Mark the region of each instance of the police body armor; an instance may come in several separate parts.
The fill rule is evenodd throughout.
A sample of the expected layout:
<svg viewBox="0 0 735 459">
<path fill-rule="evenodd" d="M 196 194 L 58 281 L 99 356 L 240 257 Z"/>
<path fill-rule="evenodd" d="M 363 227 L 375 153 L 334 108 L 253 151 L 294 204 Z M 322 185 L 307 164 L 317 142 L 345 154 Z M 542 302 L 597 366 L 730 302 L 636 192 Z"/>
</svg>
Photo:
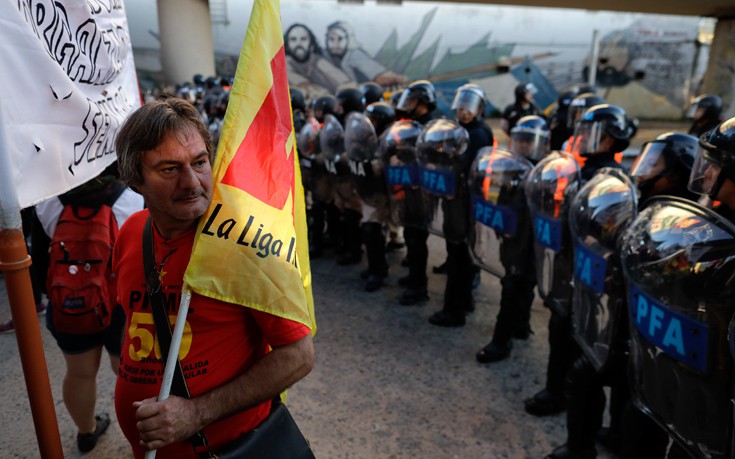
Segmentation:
<svg viewBox="0 0 735 459">
<path fill-rule="evenodd" d="M 297 149 L 299 157 L 303 186 L 308 191 L 312 191 L 314 176 L 315 160 L 320 151 L 319 140 L 319 133 L 321 126 L 315 118 L 310 117 L 304 125 L 297 135 Z"/>
<path fill-rule="evenodd" d="M 381 205 L 387 201 L 387 191 L 384 177 L 382 160 L 378 154 L 378 139 L 373 125 L 365 115 L 354 111 L 347 118 L 345 124 L 345 147 L 350 173 L 358 195 L 367 205 L 376 206 L 376 198 Z"/>
<path fill-rule="evenodd" d="M 454 243 L 466 242 L 469 229 L 468 199 L 466 187 L 466 176 L 464 156 L 469 140 L 468 132 L 456 122 L 448 119 L 436 119 L 426 125 L 417 142 L 417 157 L 419 165 L 422 188 L 426 194 L 429 213 L 429 231 Z"/>
<path fill-rule="evenodd" d="M 569 217 L 574 249 L 574 289 L 572 309 L 573 336 L 589 361 L 598 371 L 603 371 L 611 360 L 611 355 L 626 348 L 622 345 L 627 339 L 627 317 L 623 278 L 617 247 L 618 238 L 628 226 L 637 213 L 637 190 L 629 178 L 620 169 L 604 168 L 583 186 L 572 201 Z"/>
<path fill-rule="evenodd" d="M 569 206 L 578 188 L 580 177 L 580 171 L 576 161 L 570 154 L 558 152 L 553 152 L 537 164 L 529 174 L 525 187 L 527 202 L 530 210 L 533 227 L 538 291 L 549 307 L 562 316 L 567 316 L 571 310 L 573 266 L 573 254 L 568 221 Z"/>
<path fill-rule="evenodd" d="M 531 223 L 523 183 L 533 167 L 532 163 L 527 159 L 502 149 L 490 147 L 482 147 L 473 163 L 469 179 L 469 189 L 471 202 L 470 213 L 470 246 L 474 261 L 478 266 L 492 274 L 501 278 L 506 275 L 506 268 L 516 263 L 510 259 L 523 260 L 522 251 L 529 250 L 528 243 L 531 230 Z"/>
<path fill-rule="evenodd" d="M 393 123 L 381 136 L 379 144 L 380 156 L 385 167 L 385 177 L 388 188 L 390 205 L 396 220 L 402 226 L 426 229 L 428 222 L 428 208 L 425 196 L 421 188 L 419 168 L 416 158 L 416 143 L 421 132 L 422 124 L 412 120 L 400 120 Z"/>
<path fill-rule="evenodd" d="M 689 201 L 677 198 L 665 197 L 651 199 L 648 205 L 631 224 L 621 239 L 621 260 L 628 296 L 631 343 L 631 387 L 634 402 L 687 450 L 692 457 L 732 458 L 734 453 L 730 440 L 733 434 L 733 363 L 727 340 L 729 325 L 735 312 L 735 226 L 712 211 Z"/>
</svg>

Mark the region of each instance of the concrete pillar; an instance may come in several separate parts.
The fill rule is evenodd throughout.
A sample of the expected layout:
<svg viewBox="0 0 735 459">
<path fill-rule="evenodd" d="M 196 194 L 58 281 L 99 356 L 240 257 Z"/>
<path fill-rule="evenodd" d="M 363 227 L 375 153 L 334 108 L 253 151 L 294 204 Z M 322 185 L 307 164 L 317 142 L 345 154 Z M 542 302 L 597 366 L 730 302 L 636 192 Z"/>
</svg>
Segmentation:
<svg viewBox="0 0 735 459">
<path fill-rule="evenodd" d="M 724 117 L 729 118 L 735 116 L 735 16 L 726 18 L 719 18 L 716 25 L 707 67 L 702 86 L 702 93 L 713 93 L 722 96 L 725 107 Z"/>
<path fill-rule="evenodd" d="M 215 64 L 211 23 L 208 0 L 157 0 L 160 41 L 160 51 L 164 82 L 172 85 L 192 80 L 193 75 L 199 73 L 205 77 L 215 75 Z"/>
</svg>

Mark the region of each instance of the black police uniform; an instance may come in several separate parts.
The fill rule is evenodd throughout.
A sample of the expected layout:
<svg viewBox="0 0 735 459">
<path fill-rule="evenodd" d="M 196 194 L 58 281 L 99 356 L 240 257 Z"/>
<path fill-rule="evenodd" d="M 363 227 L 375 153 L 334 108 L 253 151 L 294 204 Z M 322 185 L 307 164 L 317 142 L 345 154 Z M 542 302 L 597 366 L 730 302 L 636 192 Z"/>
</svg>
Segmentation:
<svg viewBox="0 0 735 459">
<path fill-rule="evenodd" d="M 523 117 L 533 115 L 539 115 L 539 111 L 535 105 L 531 102 L 524 104 L 518 101 L 506 107 L 502 115 L 502 116 L 508 123 L 508 132 L 513 129 L 518 121 Z"/>
<path fill-rule="evenodd" d="M 457 195 L 452 199 L 442 199 L 442 209 L 444 217 L 444 230 L 447 254 L 447 278 L 442 311 L 433 315 L 429 320 L 433 325 L 448 326 L 464 325 L 466 313 L 474 309 L 474 301 L 472 293 L 472 285 L 476 270 L 471 257 L 468 242 L 468 237 L 470 225 L 470 198 L 466 180 L 462 180 L 457 186 Z M 483 147 L 493 144 L 494 137 L 492 131 L 488 125 L 479 119 L 473 119 L 469 124 L 458 123 L 467 130 L 469 137 L 468 146 L 463 156 L 462 171 L 463 177 L 466 179 L 479 150 Z"/>
<path fill-rule="evenodd" d="M 427 298 L 427 287 L 428 279 L 426 275 L 428 255 L 428 250 L 427 241 L 429 233 L 428 229 L 414 226 L 406 226 L 404 229 L 404 236 L 407 252 L 407 262 L 409 270 L 409 276 L 407 283 L 410 290 L 405 291 L 400 301 L 405 304 L 412 304 Z M 423 203 L 416 203 L 412 204 L 409 200 L 415 198 L 419 199 L 421 194 L 411 194 L 406 196 L 405 208 L 408 214 L 413 208 L 419 208 L 423 209 Z M 424 126 L 435 118 L 435 112 L 432 111 L 413 118 L 416 121 Z"/>
</svg>

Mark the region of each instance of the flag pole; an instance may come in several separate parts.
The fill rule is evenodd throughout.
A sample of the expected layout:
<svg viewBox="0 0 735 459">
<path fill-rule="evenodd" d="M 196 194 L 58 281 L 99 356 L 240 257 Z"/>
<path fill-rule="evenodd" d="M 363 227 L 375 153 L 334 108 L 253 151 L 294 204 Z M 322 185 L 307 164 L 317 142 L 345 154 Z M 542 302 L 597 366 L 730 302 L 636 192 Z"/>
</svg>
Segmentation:
<svg viewBox="0 0 735 459">
<path fill-rule="evenodd" d="M 178 356 L 191 298 L 191 291 L 187 284 L 183 284 L 180 304 L 175 325 L 173 330 L 171 343 L 168 354 L 158 399 L 159 402 L 166 400 L 169 396 L 175 370 L 177 363 Z M 154 459 L 156 456 L 157 449 L 146 452 L 145 459 Z"/>
<path fill-rule="evenodd" d="M 12 176 L 2 117 L 2 110 L 0 106 L 0 270 L 4 275 L 16 337 L 40 453 L 43 459 L 63 459 L 63 453 L 38 320 L 31 282 L 29 268 L 31 264 L 22 230 L 20 207 Z"/>
</svg>

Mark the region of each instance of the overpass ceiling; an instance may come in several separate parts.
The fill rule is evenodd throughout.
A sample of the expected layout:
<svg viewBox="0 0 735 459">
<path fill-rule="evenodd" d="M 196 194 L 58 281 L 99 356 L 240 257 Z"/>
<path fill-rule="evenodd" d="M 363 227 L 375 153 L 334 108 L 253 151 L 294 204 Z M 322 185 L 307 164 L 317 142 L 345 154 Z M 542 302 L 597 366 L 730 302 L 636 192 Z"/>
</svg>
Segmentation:
<svg viewBox="0 0 735 459">
<path fill-rule="evenodd" d="M 605 1 L 597 0 L 506 0 L 499 1 L 483 0 L 469 0 L 475 3 L 488 4 L 499 4 L 534 7 L 551 7 L 630 12 L 700 16 L 723 17 L 735 17 L 735 0 L 620 0 L 609 0 Z M 443 0 L 450 2 L 466 3 L 468 0 Z"/>
</svg>

